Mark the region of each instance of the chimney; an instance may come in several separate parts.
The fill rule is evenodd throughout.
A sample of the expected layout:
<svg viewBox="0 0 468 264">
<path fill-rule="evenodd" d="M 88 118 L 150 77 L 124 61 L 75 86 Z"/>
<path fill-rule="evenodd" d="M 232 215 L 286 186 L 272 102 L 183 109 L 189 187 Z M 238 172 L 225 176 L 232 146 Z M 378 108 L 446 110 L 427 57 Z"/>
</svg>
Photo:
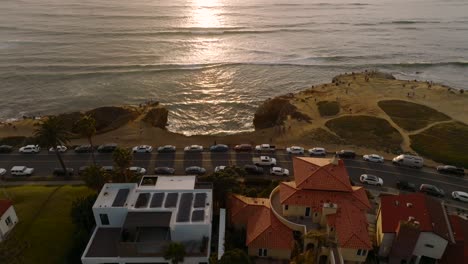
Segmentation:
<svg viewBox="0 0 468 264">
<path fill-rule="evenodd" d="M 333 156 L 330 162 L 332 164 L 336 166 L 340 165 L 339 164 L 339 159 L 335 156 Z"/>
</svg>

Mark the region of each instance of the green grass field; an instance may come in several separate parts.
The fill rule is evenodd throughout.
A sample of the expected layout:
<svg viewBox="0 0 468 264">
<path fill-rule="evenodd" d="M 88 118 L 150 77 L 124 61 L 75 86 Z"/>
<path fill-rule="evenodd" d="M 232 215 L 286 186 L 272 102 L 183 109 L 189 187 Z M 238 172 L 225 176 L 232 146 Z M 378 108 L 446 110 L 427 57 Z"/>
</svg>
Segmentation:
<svg viewBox="0 0 468 264">
<path fill-rule="evenodd" d="M 461 166 L 468 168 L 468 125 L 458 122 L 450 122 L 452 123 L 447 123 L 436 125 L 418 134 L 410 136 L 411 142 L 411 147 L 420 154 L 438 162 Z"/>
<path fill-rule="evenodd" d="M 321 116 L 324 117 L 337 115 L 339 113 L 340 109 L 339 103 L 335 101 L 321 101 L 317 103 L 318 109 Z"/>
<path fill-rule="evenodd" d="M 384 119 L 368 116 L 344 116 L 327 121 L 325 125 L 343 139 L 346 144 L 350 144 L 388 151 L 389 152 L 396 152 L 400 150 L 400 146 L 402 142 L 402 137 L 397 130 L 393 127 Z"/>
<path fill-rule="evenodd" d="M 19 219 L 18 223 L 11 235 L 16 237 L 18 240 L 27 242 L 29 245 L 24 252 L 24 263 L 28 264 L 43 263 L 65 263 L 65 257 L 72 243 L 72 235 L 74 228 L 70 216 L 70 212 L 72 201 L 78 197 L 87 196 L 94 192 L 85 186 L 72 187 L 72 186 L 53 187 L 35 186 L 22 186 L 5 188 L 0 193 L 0 197 L 5 198 L 5 195 L 12 200 Z"/>
<path fill-rule="evenodd" d="M 385 101 L 379 101 L 378 104 L 381 109 L 399 126 L 404 129 L 408 131 L 412 131 L 420 129 L 425 127 L 430 124 L 434 122 L 441 121 L 450 120 L 450 117 L 438 111 L 427 106 L 405 101 L 397 100 L 387 100 Z"/>
</svg>

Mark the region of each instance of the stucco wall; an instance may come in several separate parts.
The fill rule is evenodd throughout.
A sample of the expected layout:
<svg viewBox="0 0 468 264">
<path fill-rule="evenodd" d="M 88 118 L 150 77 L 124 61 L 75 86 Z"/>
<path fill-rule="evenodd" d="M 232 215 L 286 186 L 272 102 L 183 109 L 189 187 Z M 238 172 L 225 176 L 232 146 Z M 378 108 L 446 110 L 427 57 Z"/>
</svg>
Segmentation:
<svg viewBox="0 0 468 264">
<path fill-rule="evenodd" d="M 267 249 L 267 255 L 265 258 L 281 259 L 285 259 L 289 260 L 291 255 L 291 250 L 273 249 Z M 249 247 L 248 249 L 248 253 L 250 256 L 254 256 L 259 257 L 258 254 L 258 252 L 259 248 Z"/>
<path fill-rule="evenodd" d="M 0 230 L 1 234 L 0 237 L 0 241 L 4 240 L 1 238 L 3 237 L 12 230 L 18 221 L 18 218 L 15 211 L 13 206 L 7 209 L 7 210 L 0 218 Z M 9 227 L 5 222 L 8 217 L 10 217 L 12 223 Z"/>
<path fill-rule="evenodd" d="M 109 225 L 104 225 L 104 227 L 122 227 L 124 222 L 127 215 L 127 211 L 128 211 L 126 207 L 114 207 L 110 208 L 93 208 L 94 217 L 95 217 L 96 224 L 98 227 L 102 227 L 101 223 L 100 214 L 107 214 L 109 219 Z"/>
<path fill-rule="evenodd" d="M 367 258 L 368 250 L 364 256 L 361 256 L 357 255 L 357 253 L 358 249 L 340 248 L 339 249 L 344 261 L 345 261 L 364 262 Z"/>
<path fill-rule="evenodd" d="M 421 256 L 425 256 L 430 257 L 436 259 L 440 259 L 445 251 L 448 241 L 435 234 L 431 232 L 424 232 L 420 234 L 420 235 L 412 255 Z M 426 244 L 432 245 L 433 247 L 426 246 Z"/>
</svg>

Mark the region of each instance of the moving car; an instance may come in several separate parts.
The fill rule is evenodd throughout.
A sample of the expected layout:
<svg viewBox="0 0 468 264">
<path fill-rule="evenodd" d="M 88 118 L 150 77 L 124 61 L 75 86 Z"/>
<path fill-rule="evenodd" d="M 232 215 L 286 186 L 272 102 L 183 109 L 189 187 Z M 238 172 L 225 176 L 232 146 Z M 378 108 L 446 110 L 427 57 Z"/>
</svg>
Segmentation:
<svg viewBox="0 0 468 264">
<path fill-rule="evenodd" d="M 214 170 L 214 172 L 219 172 L 225 170 L 227 166 L 216 166 Z"/>
<path fill-rule="evenodd" d="M 356 153 L 354 151 L 350 150 L 341 150 L 336 152 L 336 156 L 340 158 L 349 158 L 354 159 L 356 155 Z"/>
<path fill-rule="evenodd" d="M 156 174 L 163 175 L 173 175 L 175 173 L 175 169 L 174 168 L 166 167 L 157 167 L 154 169 L 154 173 Z"/>
<path fill-rule="evenodd" d="M 165 146 L 161 146 L 157 148 L 157 152 L 160 153 L 169 153 L 176 152 L 176 147 L 172 145 L 163 145 Z"/>
<path fill-rule="evenodd" d="M 153 147 L 149 145 L 139 145 L 141 146 L 136 146 L 132 148 L 132 152 L 135 153 L 151 153 L 153 149 Z"/>
<path fill-rule="evenodd" d="M 276 164 L 276 160 L 275 158 L 271 158 L 267 156 L 259 156 L 261 157 L 256 157 L 252 158 L 253 163 L 257 166 L 275 166 Z"/>
<path fill-rule="evenodd" d="M 0 145 L 0 153 L 11 153 L 13 151 L 13 147 L 8 145 Z"/>
<path fill-rule="evenodd" d="M 2 176 L 6 174 L 6 169 L 2 168 L 0 168 L 0 176 Z"/>
<path fill-rule="evenodd" d="M 237 152 L 249 152 L 253 150 L 253 146 L 249 144 L 239 144 L 234 147 L 234 150 Z"/>
<path fill-rule="evenodd" d="M 455 191 L 453 192 L 452 193 L 452 197 L 455 201 L 456 200 L 463 202 L 468 202 L 468 193 L 460 191 Z"/>
<path fill-rule="evenodd" d="M 432 196 L 440 197 L 444 197 L 445 195 L 444 191 L 433 185 L 427 184 L 421 184 L 419 191 L 422 192 Z"/>
<path fill-rule="evenodd" d="M 412 183 L 405 181 L 398 181 L 396 185 L 398 189 L 403 190 L 414 192 L 416 191 L 416 185 Z"/>
<path fill-rule="evenodd" d="M 66 168 L 67 172 L 66 174 L 64 170 L 62 169 L 64 168 L 55 168 L 53 171 L 53 175 L 56 176 L 73 176 L 74 173 L 74 169 L 72 168 Z"/>
<path fill-rule="evenodd" d="M 437 171 L 441 173 L 451 174 L 455 175 L 464 176 L 465 174 L 464 168 L 460 167 L 453 166 L 449 165 L 440 165 L 442 166 L 437 166 Z"/>
<path fill-rule="evenodd" d="M 259 175 L 263 174 L 264 171 L 262 167 L 259 167 L 255 165 L 245 165 L 244 167 L 244 171 L 245 170 L 247 174 L 254 174 Z"/>
<path fill-rule="evenodd" d="M 40 148 L 39 145 L 28 145 L 21 147 L 19 150 L 20 153 L 38 153 L 40 152 Z"/>
<path fill-rule="evenodd" d="M 363 160 L 366 161 L 378 163 L 382 163 L 384 162 L 384 158 L 382 156 L 375 154 L 366 154 L 368 155 L 363 155 Z"/>
<path fill-rule="evenodd" d="M 57 145 L 55 149 L 53 147 L 49 148 L 49 152 L 55 152 L 56 149 L 58 152 L 63 153 L 67 151 L 67 147 L 62 145 Z"/>
<path fill-rule="evenodd" d="M 76 147 L 74 150 L 76 153 L 89 153 L 93 151 L 91 145 L 87 144 L 84 145 L 81 145 Z"/>
<path fill-rule="evenodd" d="M 199 145 L 191 145 L 184 148 L 185 153 L 186 152 L 203 152 L 203 146 Z"/>
<path fill-rule="evenodd" d="M 308 152 L 311 156 L 326 156 L 326 150 L 324 148 L 318 147 L 314 147 L 316 148 L 309 149 Z"/>
<path fill-rule="evenodd" d="M 206 170 L 204 168 L 197 166 L 190 166 L 192 167 L 188 167 L 185 169 L 185 173 L 188 174 L 201 175 L 205 174 Z"/>
<path fill-rule="evenodd" d="M 290 146 L 292 147 L 288 147 L 286 150 L 288 154 L 304 154 L 304 148 L 299 146 Z"/>
<path fill-rule="evenodd" d="M 383 184 L 383 180 L 381 178 L 374 175 L 368 174 L 362 174 L 360 177 L 360 182 L 363 183 L 371 185 L 380 186 L 384 185 Z"/>
<path fill-rule="evenodd" d="M 392 160 L 392 163 L 395 165 L 401 165 L 416 168 L 422 168 L 424 163 L 424 161 L 422 157 L 411 155 L 405 154 L 403 154 L 396 157 Z"/>
<path fill-rule="evenodd" d="M 141 167 L 131 166 L 133 167 L 129 167 L 128 170 L 136 175 L 145 175 L 146 173 L 146 169 Z"/>
<path fill-rule="evenodd" d="M 289 170 L 284 168 L 278 167 L 273 167 L 270 169 L 270 173 L 271 175 L 282 176 L 289 176 Z"/>
<path fill-rule="evenodd" d="M 273 152 L 277 149 L 276 148 L 274 145 L 266 144 L 260 144 L 262 145 L 257 145 L 255 148 L 256 151 L 259 152 Z"/>
<path fill-rule="evenodd" d="M 227 145 L 221 144 L 217 144 L 210 147 L 210 149 L 211 152 L 226 152 L 230 149 L 229 148 Z"/>
<path fill-rule="evenodd" d="M 110 153 L 114 151 L 116 150 L 114 149 L 116 149 L 118 145 L 114 143 L 110 143 L 108 144 L 104 144 L 99 146 L 97 150 L 100 153 Z"/>
<path fill-rule="evenodd" d="M 10 171 L 11 175 L 16 176 L 30 176 L 33 174 L 34 170 L 34 168 L 29 168 L 25 166 L 13 166 Z"/>
</svg>

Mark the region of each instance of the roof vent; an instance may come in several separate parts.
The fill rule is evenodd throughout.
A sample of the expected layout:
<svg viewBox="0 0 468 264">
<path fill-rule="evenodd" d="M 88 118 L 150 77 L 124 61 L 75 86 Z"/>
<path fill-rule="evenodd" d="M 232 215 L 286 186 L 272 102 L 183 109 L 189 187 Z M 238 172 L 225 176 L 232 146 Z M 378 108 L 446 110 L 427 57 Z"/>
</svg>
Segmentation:
<svg viewBox="0 0 468 264">
<path fill-rule="evenodd" d="M 411 216 L 409 216 L 408 219 L 409 222 L 411 222 L 415 221 L 415 217 Z"/>
<path fill-rule="evenodd" d="M 420 222 L 418 221 L 414 221 L 413 223 L 414 225 L 419 226 L 420 224 Z"/>
<path fill-rule="evenodd" d="M 399 205 L 399 201 L 397 200 L 395 200 L 395 205 L 398 206 Z"/>
<path fill-rule="evenodd" d="M 103 196 L 107 196 L 108 194 L 108 192 L 104 192 L 103 195 Z"/>
<path fill-rule="evenodd" d="M 413 204 L 411 203 L 406 203 L 406 205 L 408 208 L 412 208 L 413 206 Z"/>
</svg>

